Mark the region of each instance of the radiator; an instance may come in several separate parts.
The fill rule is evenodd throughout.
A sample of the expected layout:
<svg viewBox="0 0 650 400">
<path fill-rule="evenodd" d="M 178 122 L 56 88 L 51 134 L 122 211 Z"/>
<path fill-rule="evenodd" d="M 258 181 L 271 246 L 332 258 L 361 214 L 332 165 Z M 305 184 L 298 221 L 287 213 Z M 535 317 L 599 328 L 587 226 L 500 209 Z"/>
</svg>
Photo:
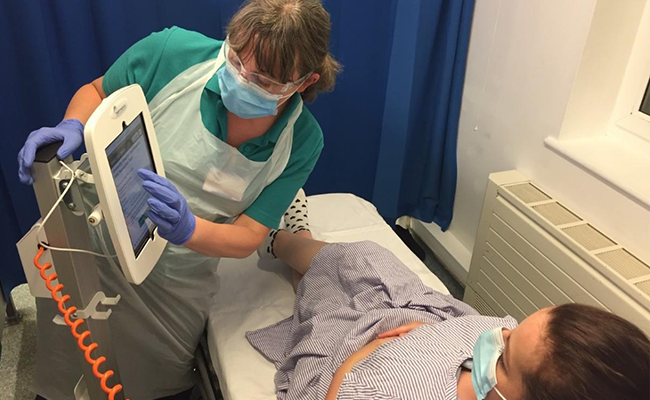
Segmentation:
<svg viewBox="0 0 650 400">
<path fill-rule="evenodd" d="M 635 256 L 623 246 L 550 196 L 541 188 L 516 171 L 508 171 L 490 175 L 472 258 L 464 299 L 482 314 L 500 316 L 510 315 L 520 321 L 541 308 L 572 302 L 597 306 L 628 319 L 650 335 L 650 266 Z"/>
</svg>

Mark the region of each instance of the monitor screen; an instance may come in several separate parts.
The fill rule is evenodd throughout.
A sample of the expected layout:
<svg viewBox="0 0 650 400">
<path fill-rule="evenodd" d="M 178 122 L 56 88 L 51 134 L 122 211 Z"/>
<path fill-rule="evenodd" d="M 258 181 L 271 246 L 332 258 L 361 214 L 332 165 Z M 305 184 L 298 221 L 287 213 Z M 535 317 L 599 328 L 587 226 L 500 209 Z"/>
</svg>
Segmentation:
<svg viewBox="0 0 650 400">
<path fill-rule="evenodd" d="M 147 201 L 150 196 L 143 188 L 141 179 L 137 176 L 137 171 L 142 168 L 155 171 L 150 147 L 142 114 L 140 114 L 129 125 L 125 125 L 122 132 L 106 149 L 107 156 L 116 187 L 136 259 L 153 233 L 154 226 L 147 214 L 148 208 Z"/>
</svg>

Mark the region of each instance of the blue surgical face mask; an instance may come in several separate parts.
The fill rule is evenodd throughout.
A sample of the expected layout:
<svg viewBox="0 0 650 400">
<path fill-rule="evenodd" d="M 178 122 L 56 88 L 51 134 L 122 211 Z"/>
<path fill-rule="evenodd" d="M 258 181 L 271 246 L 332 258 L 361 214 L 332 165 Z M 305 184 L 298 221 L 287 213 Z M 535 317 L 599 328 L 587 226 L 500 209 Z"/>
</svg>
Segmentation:
<svg viewBox="0 0 650 400">
<path fill-rule="evenodd" d="M 242 79 L 238 79 L 234 73 L 226 65 L 217 72 L 218 81 L 221 91 L 221 96 L 225 106 L 229 111 L 242 118 L 249 119 L 275 115 L 277 114 L 278 102 L 283 96 L 266 93 Z"/>
<path fill-rule="evenodd" d="M 474 347 L 473 354 L 473 365 L 471 373 L 473 387 L 478 400 L 484 400 L 493 388 L 503 400 L 507 400 L 496 388 L 497 383 L 496 368 L 498 360 L 503 353 L 505 346 L 503 336 L 502 328 L 498 328 L 485 332 L 480 335 Z"/>
</svg>

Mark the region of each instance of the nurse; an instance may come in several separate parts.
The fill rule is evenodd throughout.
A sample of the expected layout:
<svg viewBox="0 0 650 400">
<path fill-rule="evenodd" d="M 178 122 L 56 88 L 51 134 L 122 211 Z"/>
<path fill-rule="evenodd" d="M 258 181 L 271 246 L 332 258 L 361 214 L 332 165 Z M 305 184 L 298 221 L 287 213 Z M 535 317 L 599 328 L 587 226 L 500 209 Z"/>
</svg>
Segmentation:
<svg viewBox="0 0 650 400">
<path fill-rule="evenodd" d="M 103 286 L 108 295 L 120 294 L 122 299 L 109 320 L 123 384 L 130 398 L 152 399 L 181 394 L 191 389 L 196 382 L 194 354 L 206 325 L 210 307 L 229 306 L 212 303 L 219 284 L 217 272 L 218 257 L 247 258 L 263 241 L 270 231 L 278 227 L 281 217 L 313 169 L 323 147 L 323 135 L 318 123 L 302 102 L 315 100 L 317 93 L 332 90 L 340 66 L 328 52 L 330 19 L 319 0 L 248 0 L 230 21 L 224 42 L 176 27 L 154 33 L 133 45 L 110 68 L 105 75 L 82 87 L 71 100 L 63 121 L 53 128 L 42 128 L 31 133 L 18 157 L 20 179 L 31 184 L 30 170 L 37 148 L 52 142 L 64 140 L 57 156 L 65 158 L 81 145 L 84 124 L 103 99 L 123 86 L 138 83 L 146 95 L 159 142 L 168 179 L 144 171 L 140 175 L 150 195 L 150 216 L 162 235 L 170 242 L 153 272 L 141 286 L 129 285 L 119 270 L 98 258 Z M 67 328 L 51 323 L 57 311 L 52 300 L 38 299 L 39 330 L 34 392 L 48 400 L 72 399 L 74 386 L 81 375 L 77 353 Z"/>
</svg>

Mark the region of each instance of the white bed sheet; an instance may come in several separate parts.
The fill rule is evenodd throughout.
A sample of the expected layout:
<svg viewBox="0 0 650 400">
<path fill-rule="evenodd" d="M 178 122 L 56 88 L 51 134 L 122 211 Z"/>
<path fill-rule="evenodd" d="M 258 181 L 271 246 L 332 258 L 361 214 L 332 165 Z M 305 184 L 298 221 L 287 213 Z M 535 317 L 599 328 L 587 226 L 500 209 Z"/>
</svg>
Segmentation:
<svg viewBox="0 0 650 400">
<path fill-rule="evenodd" d="M 227 400 L 275 400 L 274 381 L 275 367 L 250 346 L 243 334 L 247 331 L 262 328 L 292 315 L 294 300 L 290 268 L 277 260 L 260 260 L 256 253 L 244 260 L 223 259 L 218 267 L 219 275 L 218 307 L 211 312 L 208 324 L 208 343 L 213 365 L 218 377 L 223 396 Z M 351 194 L 328 194 L 309 197 L 309 215 L 311 228 L 315 238 L 330 242 L 352 242 L 370 240 L 387 248 L 397 255 L 399 259 L 418 275 L 426 285 L 444 293 L 449 293 L 442 283 L 407 247 L 379 215 L 372 204 Z"/>
</svg>

